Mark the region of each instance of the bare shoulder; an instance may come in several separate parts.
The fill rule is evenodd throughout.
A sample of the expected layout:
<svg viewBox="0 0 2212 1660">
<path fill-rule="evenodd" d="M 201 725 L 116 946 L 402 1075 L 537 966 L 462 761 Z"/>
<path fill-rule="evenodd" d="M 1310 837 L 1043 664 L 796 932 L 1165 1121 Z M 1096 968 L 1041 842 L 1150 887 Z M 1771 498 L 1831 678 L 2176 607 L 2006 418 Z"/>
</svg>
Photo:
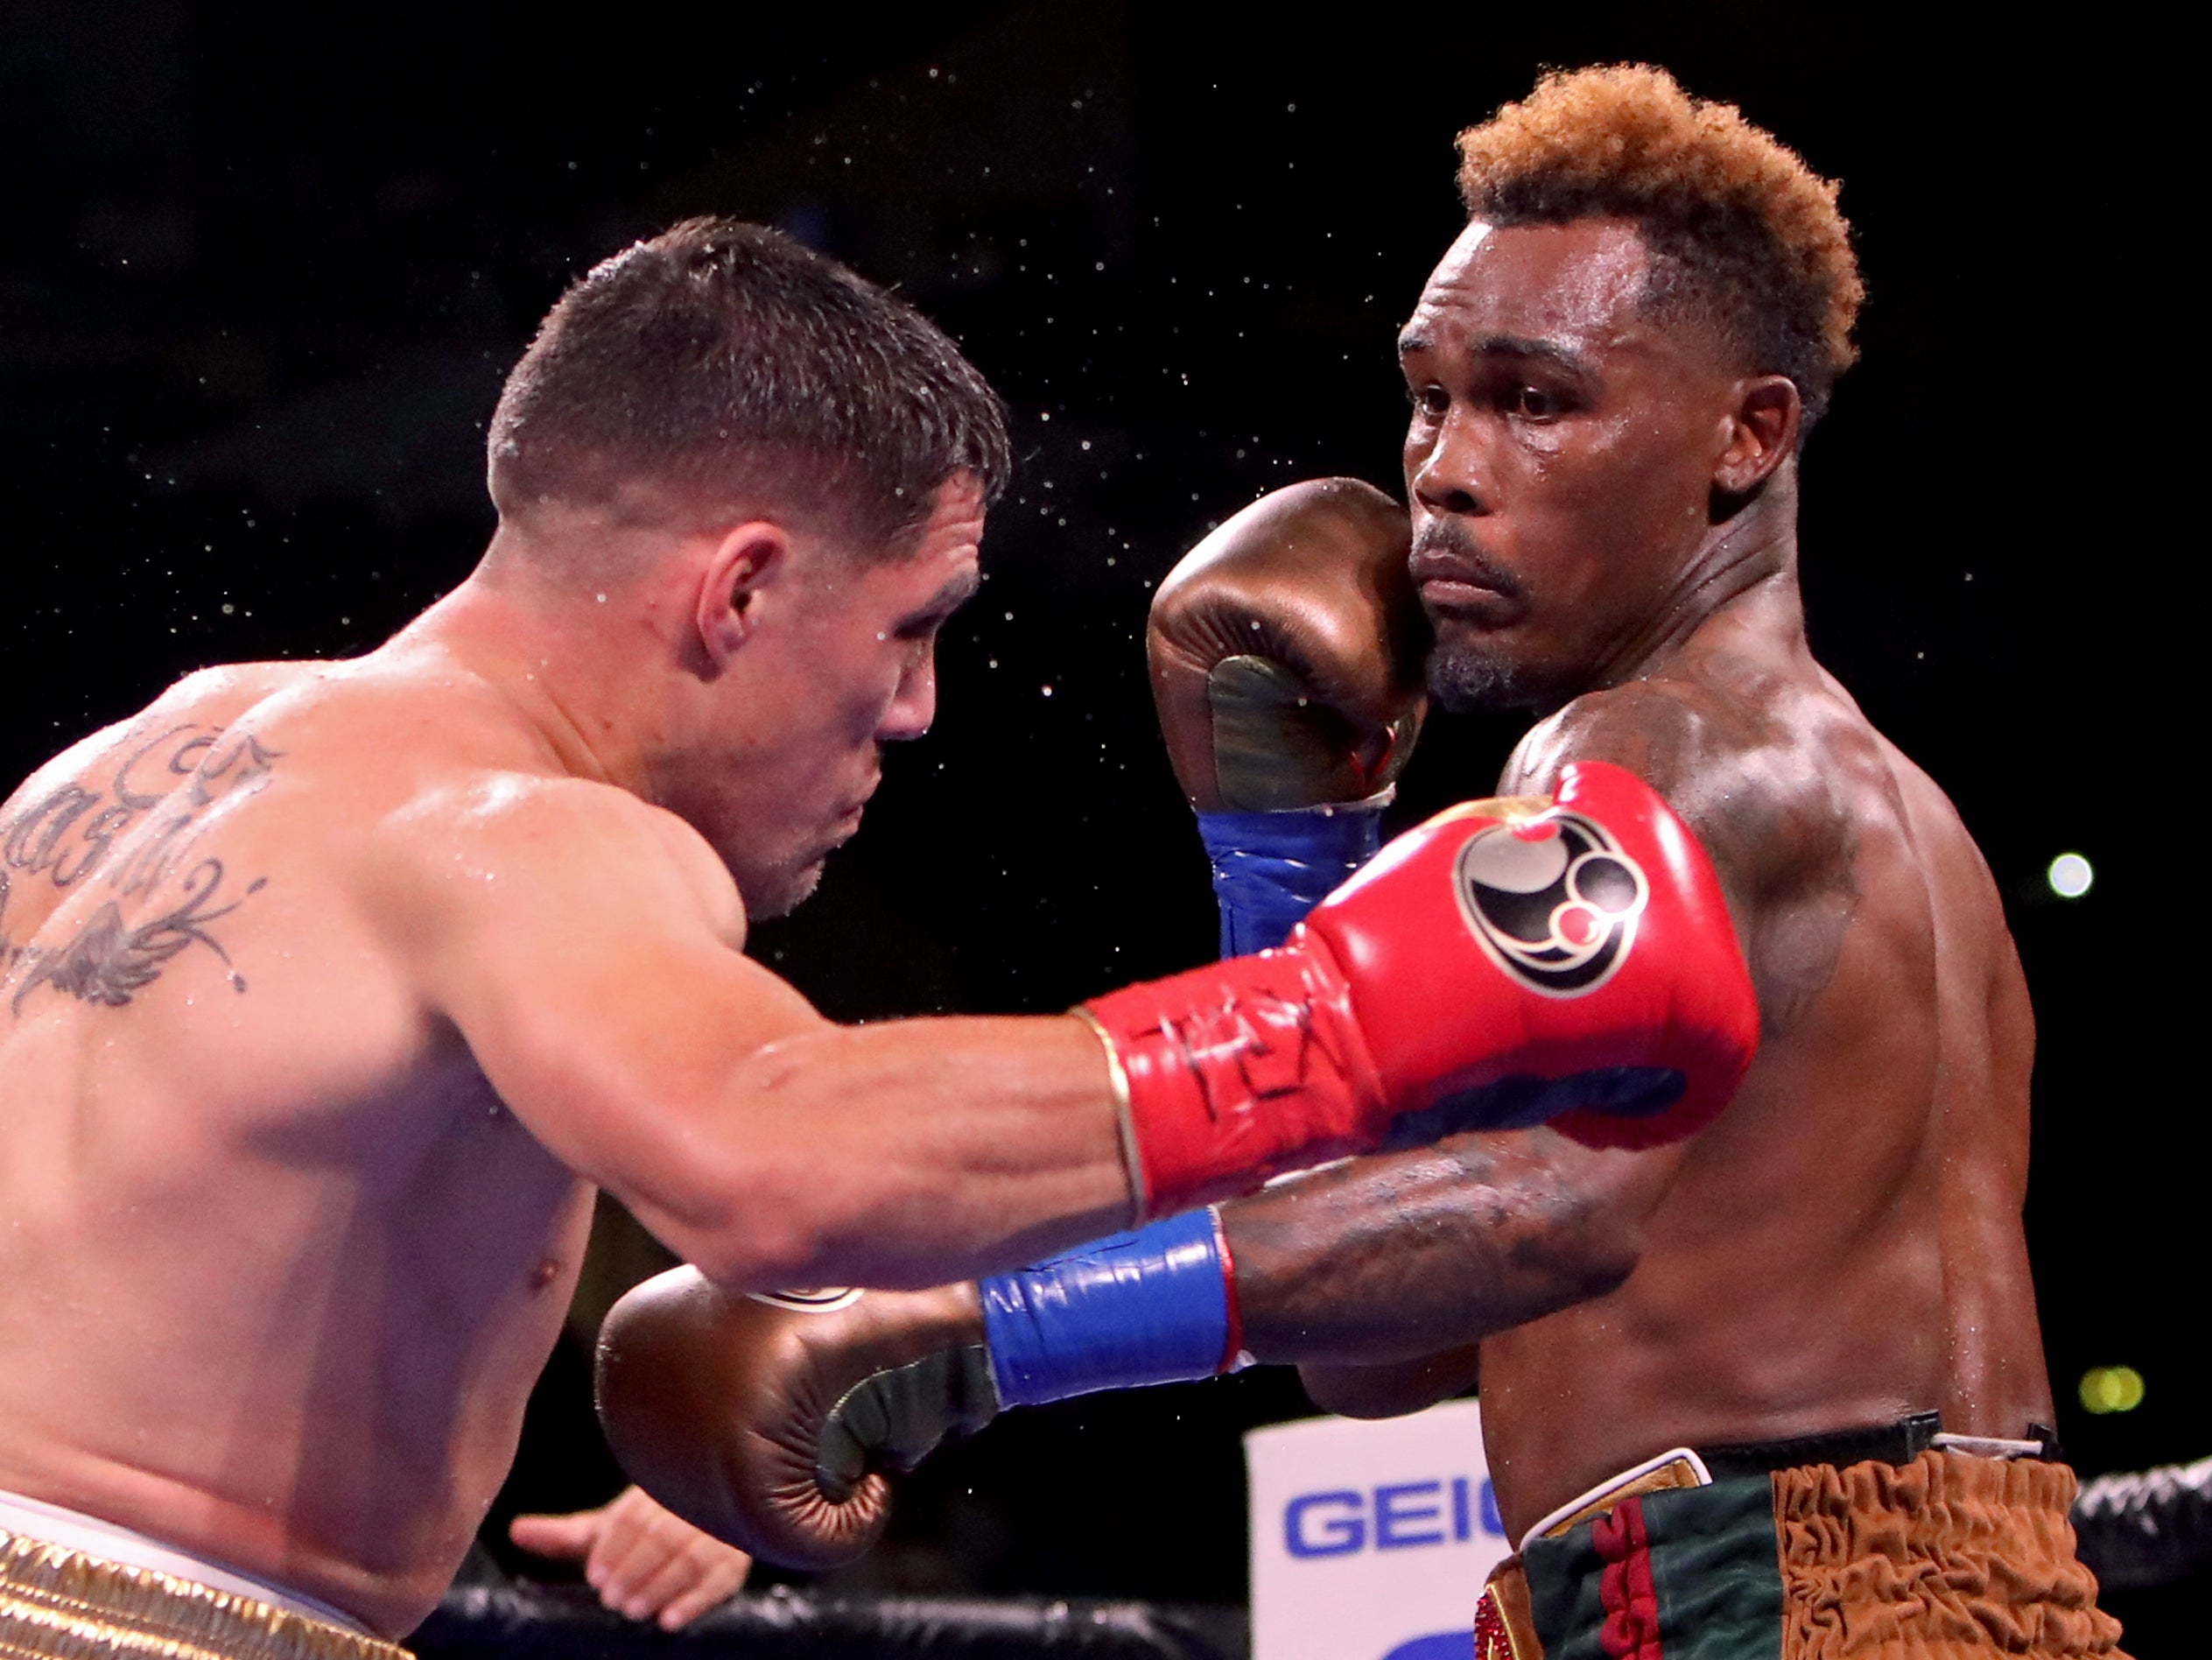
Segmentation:
<svg viewBox="0 0 2212 1660">
<path fill-rule="evenodd" d="M 1792 1030 L 1832 981 L 1850 924 L 1863 912 L 1864 855 L 1879 848 L 1871 869 L 1889 873 L 1914 860 L 1906 789 L 1892 762 L 1896 754 L 1838 686 L 1817 672 L 1782 672 L 1744 658 L 1712 654 L 1686 672 L 1654 676 L 1576 700 L 1530 733 L 1507 768 L 1506 788 L 1542 791 L 1572 760 L 1606 760 L 1636 773 L 1669 801 L 1710 855 L 1727 896 L 1758 987 L 1763 1026 L 1770 1039 Z"/>
<path fill-rule="evenodd" d="M 150 706 L 146 713 L 226 724 L 269 697 L 298 686 L 335 666 L 325 660 L 256 662 L 212 666 L 183 676 Z"/>
<path fill-rule="evenodd" d="M 544 737 L 494 686 L 442 662 L 403 653 L 378 653 L 288 684 L 257 703 L 238 733 L 260 742 L 298 785 L 285 811 L 330 840 L 356 848 L 361 876 L 384 898 L 481 918 L 486 906 L 546 902 L 565 890 L 576 901 L 588 889 L 695 920 L 732 944 L 743 939 L 743 917 L 734 881 L 703 838 L 674 815 L 614 784 L 572 774 Z"/>
<path fill-rule="evenodd" d="M 193 813 L 221 793 L 249 793 L 267 780 L 265 756 L 251 743 L 225 737 L 230 728 L 270 697 L 282 694 L 327 665 L 311 663 L 232 665 L 186 676 L 139 712 L 75 743 L 32 773 L 0 806 L 0 963 L 8 962 L 86 879 L 118 869 L 123 850 L 158 816 L 174 830 L 188 827 Z M 180 792 L 196 794 L 184 818 L 159 811 Z"/>
<path fill-rule="evenodd" d="M 0 825 L 15 825 L 28 810 L 60 797 L 67 801 L 99 795 L 133 759 L 156 761 L 152 770 L 130 766 L 121 778 L 128 793 L 164 794 L 197 765 L 214 736 L 266 699 L 298 685 L 329 665 L 304 661 L 218 665 L 185 675 L 138 713 L 84 737 L 35 770 L 0 806 Z"/>
<path fill-rule="evenodd" d="M 459 920 L 491 908 L 541 903 L 564 891 L 600 904 L 614 891 L 644 915 L 695 917 L 723 944 L 738 948 L 745 936 L 745 914 L 734 879 L 704 839 L 676 816 L 613 785 L 580 778 L 487 767 L 454 769 L 395 803 L 372 826 L 369 867 L 377 889 L 421 921 L 423 905 Z"/>
<path fill-rule="evenodd" d="M 1654 676 L 1580 697 L 1530 731 L 1507 765 L 1506 789 L 1542 791 L 1574 760 L 1605 760 L 1633 771 L 1659 791 L 1700 835 L 1735 900 L 1745 904 L 1798 886 L 1819 870 L 1850 860 L 1855 778 L 1879 789 L 1886 771 L 1882 741 L 1848 700 L 1822 686 L 1737 660 L 1689 672 Z"/>
</svg>

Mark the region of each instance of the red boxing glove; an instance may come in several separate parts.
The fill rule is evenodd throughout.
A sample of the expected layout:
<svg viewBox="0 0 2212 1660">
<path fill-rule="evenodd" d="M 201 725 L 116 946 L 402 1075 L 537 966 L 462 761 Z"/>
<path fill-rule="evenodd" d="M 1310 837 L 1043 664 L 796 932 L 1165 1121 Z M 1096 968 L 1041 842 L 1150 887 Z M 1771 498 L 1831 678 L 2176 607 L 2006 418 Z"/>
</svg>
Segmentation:
<svg viewBox="0 0 2212 1660">
<path fill-rule="evenodd" d="M 1359 876 L 1318 906 L 1285 946 L 1107 995 L 1085 1006 L 1106 1038 L 1127 1087 L 1129 1153 L 1143 1215 L 1160 1215 L 1242 1190 L 1273 1171 L 1337 1156 L 1544 1121 L 1593 1147 L 1641 1147 L 1683 1138 L 1711 1121 L 1730 1101 L 1758 1046 L 1756 998 L 1717 880 L 1697 841 L 1657 794 L 1631 773 L 1605 763 L 1565 767 L 1556 795 L 1464 803 L 1399 838 Z"/>
</svg>

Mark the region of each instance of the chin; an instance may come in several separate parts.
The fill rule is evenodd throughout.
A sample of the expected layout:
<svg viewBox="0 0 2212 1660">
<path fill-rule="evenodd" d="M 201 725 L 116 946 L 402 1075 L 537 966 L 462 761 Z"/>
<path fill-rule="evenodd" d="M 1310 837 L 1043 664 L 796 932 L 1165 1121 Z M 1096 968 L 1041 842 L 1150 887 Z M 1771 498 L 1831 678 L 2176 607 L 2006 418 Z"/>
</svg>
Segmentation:
<svg viewBox="0 0 2212 1660">
<path fill-rule="evenodd" d="M 813 895 L 818 887 L 823 872 L 823 866 L 818 861 L 795 875 L 784 875 L 767 898 L 767 903 L 757 910 L 748 904 L 748 912 L 764 918 L 774 918 L 789 915 Z"/>
<path fill-rule="evenodd" d="M 787 916 L 814 894 L 823 876 L 824 860 L 818 855 L 805 864 L 753 869 L 741 873 L 734 872 L 747 917 L 752 920 L 768 920 Z"/>
</svg>

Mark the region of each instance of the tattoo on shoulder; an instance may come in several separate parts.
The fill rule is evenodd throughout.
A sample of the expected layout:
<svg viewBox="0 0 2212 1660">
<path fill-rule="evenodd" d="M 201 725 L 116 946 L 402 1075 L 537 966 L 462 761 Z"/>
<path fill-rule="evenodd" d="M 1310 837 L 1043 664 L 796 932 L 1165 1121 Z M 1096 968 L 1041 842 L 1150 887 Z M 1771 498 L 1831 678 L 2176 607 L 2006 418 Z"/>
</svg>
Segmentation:
<svg viewBox="0 0 2212 1660">
<path fill-rule="evenodd" d="M 1859 908 L 1857 826 L 1834 765 L 1822 761 L 1752 688 L 1679 684 L 1663 691 L 1645 685 L 1591 697 L 1532 731 L 1508 766 L 1506 784 L 1536 775 L 1549 779 L 1568 760 L 1588 755 L 1625 765 L 1660 790 L 1695 827 L 1739 909 L 1766 1033 L 1771 1039 L 1788 1031 L 1826 989 L 1839 966 L 1845 935 Z"/>
<path fill-rule="evenodd" d="M 254 736 L 190 722 L 171 726 L 126 747 L 120 762 L 105 778 L 67 780 L 27 802 L 0 827 L 0 983 L 15 979 L 10 1010 L 18 1016 L 33 992 L 45 986 L 93 1004 L 121 1007 L 157 978 L 170 961 L 195 945 L 209 949 L 225 964 L 233 989 L 243 993 L 248 985 L 210 928 L 267 883 L 259 876 L 239 890 L 218 855 L 192 856 L 209 808 L 265 787 L 281 755 Z M 114 891 L 58 944 L 19 943 L 10 936 L 10 901 L 39 879 L 57 897 L 95 877 Z"/>
</svg>

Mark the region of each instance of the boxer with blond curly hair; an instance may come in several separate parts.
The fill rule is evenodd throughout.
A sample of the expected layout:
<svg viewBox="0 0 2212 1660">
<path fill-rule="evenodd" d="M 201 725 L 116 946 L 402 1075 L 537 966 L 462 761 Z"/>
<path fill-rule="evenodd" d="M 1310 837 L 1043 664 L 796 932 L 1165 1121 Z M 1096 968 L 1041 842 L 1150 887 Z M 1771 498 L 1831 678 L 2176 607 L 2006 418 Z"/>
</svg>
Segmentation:
<svg viewBox="0 0 2212 1660">
<path fill-rule="evenodd" d="M 1758 988 L 1762 1052 L 1731 1103 L 1685 1140 L 1591 1149 L 1547 1126 L 1461 1136 L 1429 1150 L 1366 1157 L 980 1284 L 806 1312 L 718 1298 L 681 1277 L 643 1289 L 612 1320 L 601 1358 L 605 1416 L 638 1476 L 695 1519 L 775 1554 L 846 1551 L 881 1523 L 880 1474 L 1003 1405 L 1213 1372 L 1245 1360 L 1299 1363 L 1316 1401 L 1360 1416 L 1406 1412 L 1479 1382 L 1491 1473 L 1516 1555 L 1492 1579 L 1477 1630 L 1481 1657 L 2112 1653 L 2118 1634 L 2075 1553 L 2023 1230 L 2033 1017 L 1996 884 L 1950 803 L 1867 719 L 1808 651 L 1797 576 L 1801 450 L 1848 366 L 1862 288 L 1834 186 L 1731 107 L 1692 99 L 1662 70 L 1633 65 L 1554 74 L 1459 140 L 1467 225 L 1429 279 L 1398 341 L 1412 411 L 1403 452 L 1408 510 L 1350 480 L 1297 485 L 1253 505 L 1194 551 L 1157 595 L 1153 679 L 1169 749 L 1213 855 L 1226 950 L 1268 944 L 1374 850 L 1374 823 L 1429 693 L 1449 708 L 1525 708 L 1539 716 L 1498 785 L 1510 826 L 1460 856 L 1465 925 L 1547 996 L 1576 997 L 1635 927 L 1636 883 L 1605 837 L 1542 801 L 1575 769 L 1610 763 L 1654 784 L 1711 850 Z"/>
</svg>

